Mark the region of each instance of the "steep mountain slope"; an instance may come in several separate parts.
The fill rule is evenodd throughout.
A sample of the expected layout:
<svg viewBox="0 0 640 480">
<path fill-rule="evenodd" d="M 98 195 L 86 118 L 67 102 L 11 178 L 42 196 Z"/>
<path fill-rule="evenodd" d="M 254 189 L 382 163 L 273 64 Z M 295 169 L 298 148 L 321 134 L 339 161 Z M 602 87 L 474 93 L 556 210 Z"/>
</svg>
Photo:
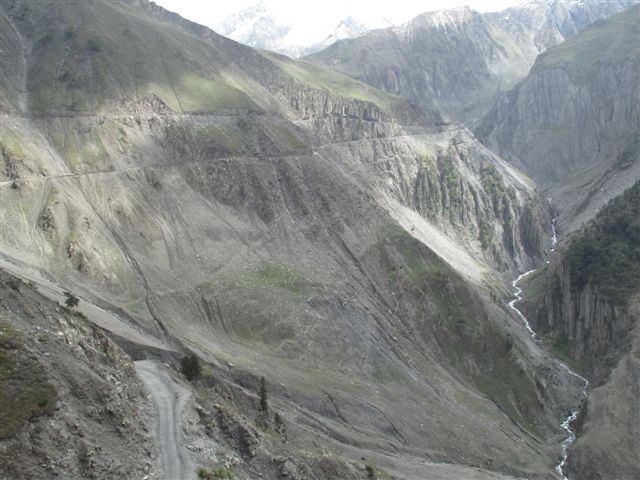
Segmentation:
<svg viewBox="0 0 640 480">
<path fill-rule="evenodd" d="M 91 325 L 82 315 L 44 298 L 32 284 L 28 285 L 0 270 L 0 417 L 0 468 L 3 478 L 23 479 L 34 478 L 141 478 L 147 475 L 156 476 L 157 447 L 151 432 L 150 406 L 130 359 L 102 330 Z"/>
<path fill-rule="evenodd" d="M 590 374 L 594 388 L 581 421 L 578 441 L 570 456 L 569 468 L 579 478 L 608 478 L 631 479 L 640 476 L 640 465 L 637 454 L 637 439 L 640 432 L 640 415 L 637 408 L 640 401 L 640 365 L 638 354 L 640 263 L 640 180 L 634 186 L 608 204 L 584 230 L 573 237 L 540 275 L 530 281 L 526 288 L 525 306 L 530 320 L 561 355 L 575 361 Z"/>
<path fill-rule="evenodd" d="M 317 66 L 254 51 L 146 2 L 12 2 L 2 3 L 2 44 L 3 56 L 1 154 L 2 258 L 17 269 L 31 267 L 116 315 L 131 328 L 171 349 L 195 351 L 246 390 L 263 374 L 273 386 L 272 397 L 289 423 L 298 425 L 291 439 L 292 455 L 346 457 L 348 463 L 366 456 L 401 478 L 491 478 L 493 471 L 530 478 L 551 478 L 561 413 L 580 396 L 577 387 L 510 317 L 504 302 L 505 282 L 493 269 L 509 272 L 541 260 L 548 215 L 531 181 L 483 147 L 466 129 L 437 129 L 438 113 L 420 113 L 406 101 Z M 118 332 L 123 346 L 134 342 L 127 328 Z M 462 465 L 451 470 L 437 462 Z"/>
<path fill-rule="evenodd" d="M 640 128 L 640 87 L 637 80 L 640 75 L 640 6 L 636 6 L 605 21 L 597 22 L 566 42 L 549 50 L 538 58 L 529 75 L 511 91 L 499 98 L 492 110 L 475 130 L 487 143 L 519 165 L 545 186 L 552 186 L 550 192 L 556 203 L 563 206 L 562 224 L 570 230 L 589 220 L 601 206 L 630 186 L 640 175 L 638 132 Z"/>
<path fill-rule="evenodd" d="M 510 88 L 527 74 L 537 55 L 552 45 L 556 45 L 597 19 L 605 18 L 635 3 L 633 0 L 580 2 L 568 0 L 541 0 L 510 8 L 502 12 L 481 14 L 466 7 L 425 13 L 404 25 L 370 32 L 357 38 L 341 41 L 310 57 L 314 61 L 322 63 L 337 71 L 387 91 L 404 96 L 429 109 L 435 102 L 442 111 L 456 120 L 471 124 L 490 108 L 496 92 Z"/>
</svg>

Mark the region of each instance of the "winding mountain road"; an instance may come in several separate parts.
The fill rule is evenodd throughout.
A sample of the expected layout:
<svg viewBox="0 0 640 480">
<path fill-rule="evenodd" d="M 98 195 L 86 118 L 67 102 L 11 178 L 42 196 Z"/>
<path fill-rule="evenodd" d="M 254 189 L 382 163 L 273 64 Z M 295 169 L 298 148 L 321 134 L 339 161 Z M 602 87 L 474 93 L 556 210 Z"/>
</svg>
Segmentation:
<svg viewBox="0 0 640 480">
<path fill-rule="evenodd" d="M 149 360 L 135 361 L 136 371 L 142 380 L 145 388 L 151 396 L 156 409 L 156 434 L 159 441 L 161 472 L 158 478 L 166 480 L 187 480 L 195 477 L 195 470 L 190 458 L 181 441 L 182 419 L 182 413 L 190 395 L 189 390 L 176 383 L 169 375 L 163 367 L 156 362 Z"/>
</svg>

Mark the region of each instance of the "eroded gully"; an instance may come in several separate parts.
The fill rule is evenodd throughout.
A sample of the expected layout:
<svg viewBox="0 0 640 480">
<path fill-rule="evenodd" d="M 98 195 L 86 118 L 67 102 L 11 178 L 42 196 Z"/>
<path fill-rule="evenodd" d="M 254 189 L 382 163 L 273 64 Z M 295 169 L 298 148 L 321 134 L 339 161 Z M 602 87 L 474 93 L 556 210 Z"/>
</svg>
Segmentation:
<svg viewBox="0 0 640 480">
<path fill-rule="evenodd" d="M 560 425 L 562 429 L 567 432 L 567 437 L 561 442 L 561 460 L 555 467 L 556 472 L 560 475 L 563 480 L 569 480 L 564 471 L 568 456 L 568 451 L 571 445 L 575 442 L 576 438 L 575 432 L 571 428 L 572 423 L 578 418 L 580 411 L 576 409 L 567 416 Z M 522 273 L 511 283 L 514 288 L 514 298 L 507 304 L 515 312 L 522 322 L 532 339 L 536 342 L 538 342 L 536 334 L 531 327 L 525 315 L 514 305 L 521 300 L 522 289 L 517 285 L 521 280 L 536 271 L 536 269 Z M 586 401 L 588 393 L 589 381 L 569 368 L 565 363 L 557 360 L 560 366 L 571 375 L 579 379 L 583 384 L 582 395 Z M 555 225 L 557 219 L 553 219 L 552 226 L 553 235 L 551 241 L 552 247 L 550 252 L 554 252 L 557 241 L 557 235 Z"/>
</svg>

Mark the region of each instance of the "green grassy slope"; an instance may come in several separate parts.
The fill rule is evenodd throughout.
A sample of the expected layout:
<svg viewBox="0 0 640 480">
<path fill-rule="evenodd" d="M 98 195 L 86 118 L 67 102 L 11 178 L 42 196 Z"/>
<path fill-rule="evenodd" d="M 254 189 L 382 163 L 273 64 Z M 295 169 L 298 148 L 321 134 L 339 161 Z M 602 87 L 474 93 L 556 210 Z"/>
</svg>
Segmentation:
<svg viewBox="0 0 640 480">
<path fill-rule="evenodd" d="M 14 0 L 3 2 L 3 26 L 9 22 L 18 30 L 34 38 L 29 64 L 28 77 L 31 109 L 35 114 L 63 110 L 79 112 L 92 111 L 103 106 L 109 100 L 144 97 L 153 93 L 163 100 L 172 110 L 182 112 L 208 112 L 232 109 L 278 111 L 284 108 L 269 89 L 274 83 L 293 82 L 351 99 L 374 103 L 382 109 L 388 109 L 398 103 L 399 99 L 332 72 L 303 62 L 284 61 L 268 56 L 207 31 L 206 35 L 199 35 L 173 20 L 168 14 L 164 17 L 147 7 L 138 7 L 117 2 L 60 2 L 55 0 L 34 2 Z M 15 38 L 4 35 L 14 64 L 19 53 Z M 9 97 L 13 88 L 8 84 L 4 89 Z"/>
<path fill-rule="evenodd" d="M 600 62 L 618 62 L 628 59 L 640 60 L 640 5 L 636 5 L 624 11 L 605 20 L 597 21 L 577 35 L 541 54 L 532 69 L 532 74 L 541 69 L 561 67 L 571 73 L 578 74 L 586 71 Z"/>
</svg>

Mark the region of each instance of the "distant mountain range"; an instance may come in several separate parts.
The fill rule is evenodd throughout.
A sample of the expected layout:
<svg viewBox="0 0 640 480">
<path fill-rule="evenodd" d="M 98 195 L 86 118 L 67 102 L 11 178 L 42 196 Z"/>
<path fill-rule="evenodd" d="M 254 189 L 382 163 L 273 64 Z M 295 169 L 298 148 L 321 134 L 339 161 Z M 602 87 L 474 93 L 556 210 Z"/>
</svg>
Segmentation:
<svg viewBox="0 0 640 480">
<path fill-rule="evenodd" d="M 358 36 L 374 28 L 393 25 L 390 21 L 383 19 L 373 23 L 363 21 L 352 16 L 316 23 L 289 20 L 262 1 L 233 14 L 213 28 L 219 33 L 251 47 L 270 50 L 297 58 L 322 50 L 337 41 Z"/>
<path fill-rule="evenodd" d="M 444 112 L 454 119 L 469 124 L 483 115 L 492 103 L 496 92 L 510 89 L 528 73 L 537 55 L 577 33 L 596 20 L 608 17 L 638 2 L 634 0 L 587 1 L 566 0 L 535 0 L 495 13 L 479 13 L 467 7 L 425 13 L 401 26 L 371 31 L 356 38 L 339 41 L 310 58 L 337 71 L 389 92 L 405 96 L 417 104 L 431 109 L 434 103 Z"/>
</svg>

